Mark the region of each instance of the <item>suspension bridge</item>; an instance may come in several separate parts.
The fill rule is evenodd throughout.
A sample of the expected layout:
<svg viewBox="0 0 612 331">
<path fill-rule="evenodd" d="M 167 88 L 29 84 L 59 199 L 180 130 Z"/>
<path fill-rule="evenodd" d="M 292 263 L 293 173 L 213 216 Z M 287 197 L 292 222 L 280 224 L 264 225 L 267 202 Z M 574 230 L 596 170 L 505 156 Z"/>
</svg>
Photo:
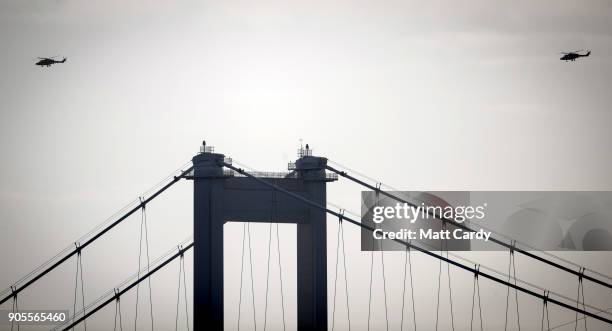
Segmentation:
<svg viewBox="0 0 612 331">
<path fill-rule="evenodd" d="M 72 247 L 59 253 L 0 293 L 0 305 L 12 303 L 11 312 L 19 313 L 19 296 L 34 284 L 68 261 L 76 260 L 77 270 L 75 281 L 74 305 L 69 318 L 54 329 L 66 331 L 80 326 L 87 328 L 87 320 L 107 306 L 115 304 L 115 329 L 131 328 L 121 318 L 121 297 L 131 291 L 138 297 L 141 283 L 149 281 L 159 271 L 178 259 L 180 270 L 176 310 L 178 327 L 179 310 L 184 310 L 187 319 L 186 328 L 192 325 L 195 330 L 223 330 L 234 326 L 224 325 L 224 225 L 229 221 L 243 223 L 238 330 L 240 326 L 245 255 L 249 256 L 251 289 L 255 288 L 253 281 L 251 238 L 249 223 L 269 223 L 268 269 L 263 329 L 268 328 L 268 294 L 273 224 L 296 224 L 297 294 L 297 327 L 299 331 L 360 328 L 351 324 L 349 292 L 346 259 L 344 223 L 359 230 L 372 232 L 377 229 L 361 222 L 356 215 L 327 201 L 327 184 L 345 179 L 386 198 L 413 206 L 412 202 L 392 192 L 399 191 L 323 157 L 314 156 L 309 147 L 299 149 L 297 161 L 288 164 L 288 172 L 259 172 L 243 166 L 205 144 L 191 162 L 181 168 L 158 187 L 139 198 L 138 203 L 121 210 L 106 223 L 94 229 Z M 506 289 L 506 330 L 509 325 L 508 310 L 516 310 L 515 326 L 521 329 L 519 294 L 541 301 L 541 330 L 550 330 L 561 326 L 551 326 L 548 307 L 555 306 L 576 315 L 575 320 L 564 323 L 587 328 L 587 319 L 600 328 L 612 328 L 612 314 L 609 309 L 585 303 L 584 283 L 589 282 L 604 292 L 612 290 L 611 277 L 595 271 L 494 233 L 489 240 L 508 252 L 509 260 L 508 270 L 503 272 L 450 252 L 446 249 L 436 250 L 417 240 L 392 240 L 405 248 L 401 314 L 401 330 L 419 330 L 417 309 L 418 304 L 414 294 L 412 255 L 418 253 L 440 263 L 437 300 L 436 326 L 438 330 L 442 265 L 455 268 L 472 276 L 471 288 L 472 294 L 470 329 L 483 329 L 484 316 L 480 297 L 480 283 L 483 279 Z M 139 211 L 141 215 L 138 272 L 86 305 L 83 286 L 82 252 L 104 238 L 107 233 Z M 152 262 L 149 257 L 146 212 L 146 206 L 182 179 L 193 181 L 193 239 L 187 239 Z M 574 277 L 578 294 L 573 298 L 517 278 L 515 258 L 517 254 L 553 269 L 558 273 Z M 338 222 L 333 280 L 333 295 L 329 297 L 328 280 L 332 279 L 328 269 L 327 231 L 330 220 Z M 193 250 L 193 310 L 189 310 L 184 255 Z M 444 226 L 456 227 L 466 231 L 478 231 L 469 225 L 436 215 L 431 215 Z M 336 325 L 338 301 L 343 299 L 345 303 L 347 322 L 341 327 Z M 367 330 L 369 330 L 373 290 L 374 252 L 371 252 L 369 305 Z M 283 284 L 282 270 L 279 276 L 282 311 L 282 327 L 286 329 Z M 451 326 L 455 329 L 449 273 L 450 314 Z M 338 286 L 344 287 L 345 298 L 337 298 Z M 249 329 L 257 330 L 258 322 L 253 311 L 253 322 Z M 19 322 L 12 322 L 11 331 L 24 327 Z M 511 308 L 509 301 L 512 291 L 517 306 Z M 384 253 L 381 249 L 382 274 L 384 283 Z M 155 329 L 153 312 L 151 307 L 151 329 Z M 283 269 L 278 246 L 278 268 Z M 386 311 L 387 285 L 383 284 Z M 390 330 L 388 316 L 385 311 L 386 329 Z M 339 278 L 339 271 L 343 271 L 344 279 Z M 253 295 L 252 310 L 256 308 Z M 146 263 L 140 264 L 144 254 Z"/>
</svg>

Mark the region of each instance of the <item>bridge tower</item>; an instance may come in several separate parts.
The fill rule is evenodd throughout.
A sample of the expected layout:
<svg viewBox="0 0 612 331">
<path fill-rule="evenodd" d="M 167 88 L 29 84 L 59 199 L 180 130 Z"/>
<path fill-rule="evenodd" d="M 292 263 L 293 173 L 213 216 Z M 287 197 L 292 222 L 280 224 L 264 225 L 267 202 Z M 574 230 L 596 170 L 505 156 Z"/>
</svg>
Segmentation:
<svg viewBox="0 0 612 331">
<path fill-rule="evenodd" d="M 215 153 L 212 147 L 202 146 L 201 152 L 193 158 L 194 169 L 192 175 L 187 177 L 194 180 L 194 330 L 223 330 L 224 317 L 223 230 L 225 222 L 295 223 L 297 228 L 297 323 L 299 331 L 316 330 L 327 330 L 327 288 L 326 213 L 271 188 L 251 178 L 243 176 L 223 168 L 223 162 L 232 163 L 222 154 Z M 289 164 L 289 173 L 253 173 L 258 177 L 285 189 L 300 195 L 321 205 L 326 206 L 326 182 L 337 180 L 337 175 L 325 173 L 326 158 L 312 156 L 312 150 L 300 148 L 296 162 Z"/>
</svg>

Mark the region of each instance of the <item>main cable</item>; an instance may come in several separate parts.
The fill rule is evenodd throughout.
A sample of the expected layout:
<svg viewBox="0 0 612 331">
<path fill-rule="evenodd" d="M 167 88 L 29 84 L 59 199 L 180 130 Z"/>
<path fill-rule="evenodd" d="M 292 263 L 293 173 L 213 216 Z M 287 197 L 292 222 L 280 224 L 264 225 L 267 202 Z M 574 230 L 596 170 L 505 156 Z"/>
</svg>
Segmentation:
<svg viewBox="0 0 612 331">
<path fill-rule="evenodd" d="M 219 162 L 219 164 L 237 172 L 258 182 L 303 202 L 337 217 L 341 217 L 345 220 L 352 224 L 372 232 L 376 230 L 375 229 L 325 207 L 302 196 L 279 187 L 267 181 L 257 177 L 245 171 L 226 162 Z M 458 262 L 432 252 L 408 242 L 403 241 L 399 239 L 391 239 L 402 245 L 411 247 L 427 255 L 444 261 L 464 270 L 471 272 L 503 285 L 512 287 L 532 296 L 542 299 L 544 296 L 528 289 L 508 282 L 504 280 L 462 264 Z M 602 317 L 590 312 L 579 309 L 555 299 L 548 299 L 548 301 L 557 305 L 573 311 L 577 311 L 588 316 L 612 325 L 612 320 Z"/>
<path fill-rule="evenodd" d="M 10 294 L 0 299 L 0 305 L 8 300 L 15 295 L 19 293 L 44 276 L 65 262 L 77 253 L 77 249 L 73 249 L 59 260 L 46 268 L 35 276 L 20 286 L 14 286 Z M 141 208 L 140 203 L 125 213 L 116 220 L 91 237 L 80 245 L 80 250 L 85 248 L 130 216 Z M 184 170 L 180 170 L 180 174 L 176 176 L 173 176 L 171 180 L 153 193 L 141 203 L 146 205 L 181 179 L 185 177 L 193 169 L 193 165 Z M 61 253 L 67 251 L 68 247 L 53 258 L 37 268 L 38 269 L 49 264 L 54 259 L 61 255 Z M 34 270 L 28 274 L 28 276 L 34 273 Z M 22 277 L 21 282 L 27 277 Z M 6 290 L 1 293 L 6 293 Z"/>
<path fill-rule="evenodd" d="M 372 182 L 379 183 L 379 181 L 360 172 L 356 170 L 350 168 L 337 162 L 327 159 L 328 163 L 332 163 L 339 167 L 343 168 L 355 174 Z M 578 264 L 564 258 L 558 256 L 546 251 L 538 251 L 541 253 L 555 259 L 574 266 L 578 268 L 582 268 L 582 266 Z M 486 230 L 491 231 L 496 234 L 506 238 L 527 248 L 527 250 L 532 250 L 537 251 L 538 249 L 527 244 L 514 240 L 511 238 L 502 234 L 492 230 L 482 225 L 481 228 Z M 603 273 L 589 268 L 584 268 L 584 270 L 602 277 L 612 281 L 612 276 Z M 401 191 L 397 189 L 385 184 L 380 184 L 386 187 L 392 191 Z"/>
<path fill-rule="evenodd" d="M 564 271 L 578 276 L 579 272 L 527 251 L 511 245 L 493 237 L 489 237 L 489 241 L 510 249 L 513 249 L 518 252 L 529 257 Z M 339 170 L 326 164 L 325 168 L 335 173 L 352 181 L 395 200 L 406 204 L 412 207 L 416 207 L 415 204 L 390 193 L 379 188 L 381 187 L 375 187 L 355 177 L 348 174 L 344 171 Z M 428 209 L 427 212 L 428 214 L 445 223 L 450 223 L 457 227 L 470 232 L 476 232 L 471 228 L 461 223 L 455 222 L 448 218 L 439 216 L 434 213 L 433 215 Z M 606 282 L 588 275 L 583 275 L 583 278 L 591 281 L 595 283 L 606 287 L 612 289 L 612 284 Z"/>
</svg>

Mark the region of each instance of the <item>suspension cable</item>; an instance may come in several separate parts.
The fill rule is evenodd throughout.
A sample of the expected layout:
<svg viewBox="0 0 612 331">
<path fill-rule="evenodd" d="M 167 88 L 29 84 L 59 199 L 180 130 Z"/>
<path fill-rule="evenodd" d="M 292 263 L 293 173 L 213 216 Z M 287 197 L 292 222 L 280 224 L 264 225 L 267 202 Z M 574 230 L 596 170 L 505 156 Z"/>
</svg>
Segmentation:
<svg viewBox="0 0 612 331">
<path fill-rule="evenodd" d="M 368 299 L 368 319 L 367 330 L 369 331 L 370 329 L 371 312 L 372 300 L 373 277 L 374 263 L 374 251 L 375 241 L 373 237 L 371 239 L 371 249 L 370 253 L 371 257 L 370 266 L 369 292 Z M 378 196 L 378 194 L 376 195 L 377 199 L 377 204 L 379 203 Z M 337 218 L 342 219 L 341 215 Z"/>
<path fill-rule="evenodd" d="M 286 330 L 285 313 L 284 297 L 283 282 L 283 276 L 281 260 L 280 251 L 280 240 L 278 232 L 279 228 L 278 223 L 276 224 L 277 242 L 278 257 L 279 271 L 279 279 L 280 283 L 281 299 L 282 316 L 283 324 L 283 330 Z"/>
<path fill-rule="evenodd" d="M 347 314 L 348 330 L 350 331 L 351 329 L 350 309 L 349 300 L 348 279 L 347 272 L 348 274 L 346 263 L 346 256 L 344 238 L 344 234 L 342 222 L 340 222 L 340 227 L 342 246 L 343 265 L 344 269 L 344 278 L 345 288 L 346 300 Z"/>
<path fill-rule="evenodd" d="M 263 330 L 265 331 L 267 326 L 267 318 L 268 306 L 269 286 L 270 264 L 271 255 L 272 233 L 272 223 L 269 224 L 268 243 L 268 250 L 267 265 L 266 280 L 265 299 L 264 320 L 264 326 Z"/>
<path fill-rule="evenodd" d="M 480 322 L 480 327 L 481 331 L 483 330 L 483 324 L 482 311 L 481 302 L 480 289 L 478 277 L 478 273 L 474 274 L 473 287 L 472 305 L 471 316 L 470 330 L 472 331 L 473 329 L 474 315 L 475 303 L 476 295 L 478 299 L 478 306 Z M 480 265 L 475 265 L 475 269 L 479 269 Z"/>
<path fill-rule="evenodd" d="M 368 319 L 367 330 L 369 331 L 370 329 L 371 312 L 372 298 L 373 277 L 374 255 L 373 244 L 371 253 L 370 270 L 370 276 L 368 302 Z M 372 243 L 374 243 L 374 238 L 372 238 Z"/>
<path fill-rule="evenodd" d="M 252 251 L 251 242 L 251 240 L 250 223 L 247 223 L 247 232 L 248 240 L 249 258 L 250 270 L 251 288 L 252 300 L 253 312 L 253 316 L 254 330 L 257 331 L 256 314 L 255 296 L 254 289 L 253 265 Z"/>
<path fill-rule="evenodd" d="M 550 331 L 550 322 L 549 318 L 548 301 L 548 291 L 545 291 L 544 293 L 542 311 L 541 330 L 543 331 L 544 329 L 544 319 L 546 315 L 546 322 L 547 326 L 546 330 Z"/>
<path fill-rule="evenodd" d="M 454 330 L 454 316 L 453 312 L 452 291 L 450 273 L 450 265 L 446 263 L 448 281 L 449 299 L 450 308 L 451 326 L 452 330 Z M 441 284 L 442 270 L 442 260 L 439 260 L 439 270 L 437 298 L 436 321 L 436 330 L 438 330 L 439 317 L 440 301 Z M 448 244 L 446 240 L 442 240 L 440 250 L 440 254 L 442 257 L 445 251 L 446 253 L 446 258 L 448 258 Z M 446 223 L 443 223 L 443 228 L 446 229 Z"/>
<path fill-rule="evenodd" d="M 138 277 L 141 269 L 142 251 L 142 245 L 143 233 L 144 231 L 146 253 L 147 267 L 147 271 L 148 273 L 150 264 L 149 251 L 148 230 L 146 212 L 146 208 L 145 204 L 142 204 L 141 224 L 140 229 L 139 251 L 138 262 Z M 155 329 L 154 328 L 153 307 L 152 300 L 152 296 L 151 279 L 148 279 L 149 297 L 150 310 L 151 330 Z M 135 318 L 134 322 L 135 330 L 137 329 L 138 314 L 139 296 L 139 285 L 137 285 L 136 290 L 136 297 Z M 145 199 L 140 198 L 142 202 Z"/>
<path fill-rule="evenodd" d="M 334 282 L 333 306 L 332 311 L 332 331 L 334 330 L 335 324 L 336 298 L 337 291 L 338 273 L 339 257 L 340 249 L 342 252 L 343 265 L 344 273 L 345 294 L 346 300 L 347 316 L 348 330 L 351 331 L 349 299 L 348 286 L 346 260 L 343 226 L 341 217 L 339 218 L 337 238 L 336 260 Z"/>
<path fill-rule="evenodd" d="M 512 277 L 514 280 L 514 284 L 517 285 L 516 274 L 516 264 L 515 259 L 514 250 L 512 247 L 509 251 L 508 279 L 508 282 L 510 282 Z M 505 326 L 504 330 L 506 331 L 508 326 L 509 302 L 510 293 L 510 289 L 508 286 L 507 291 L 506 301 L 505 322 Z M 520 318 L 518 296 L 518 292 L 515 288 L 515 297 L 517 318 L 518 330 L 520 331 L 521 327 L 520 326 Z M 514 240 L 511 245 L 514 247 Z"/>
<path fill-rule="evenodd" d="M 266 279 L 266 293 L 265 300 L 264 323 L 264 331 L 266 330 L 267 326 L 268 299 L 269 291 L 269 283 L 272 243 L 272 237 L 273 223 L 276 230 L 276 243 L 278 258 L 277 262 L 278 264 L 280 287 L 283 330 L 286 330 L 283 286 L 280 241 L 278 221 L 278 205 L 277 192 L 272 190 L 272 200 L 273 206 L 271 212 L 271 222 L 269 226 L 268 255 Z"/>
<path fill-rule="evenodd" d="M 448 285 L 449 295 L 449 299 L 451 318 L 451 323 L 452 329 L 453 331 L 455 330 L 454 325 L 454 314 L 453 309 L 452 290 L 450 272 L 450 265 L 446 264 L 447 273 Z M 446 255 L 447 260 L 449 256 L 448 251 L 448 244 L 447 240 L 444 240 L 443 242 Z M 444 228 L 446 228 L 446 225 L 444 225 Z"/>
<path fill-rule="evenodd" d="M 576 307 L 578 308 L 579 306 L 581 294 L 582 294 L 582 304 L 583 310 L 586 310 L 585 305 L 584 291 L 584 287 L 582 279 L 582 273 L 584 272 L 584 268 L 581 268 L 581 276 L 578 277 L 578 291 L 576 301 Z M 575 331 L 577 331 L 578 323 L 578 314 L 576 311 L 575 326 Z M 586 316 L 583 315 L 584 325 L 585 331 L 587 331 L 587 321 Z"/>
<path fill-rule="evenodd" d="M 555 262 L 534 254 L 530 252 L 517 247 L 513 247 L 509 244 L 491 236 L 488 240 L 509 249 L 513 248 L 516 251 L 531 258 L 552 266 L 564 271 L 578 276 L 579 272 Z M 354 182 L 386 196 L 392 199 L 406 204 L 412 207 L 416 207 L 416 205 L 408 201 L 386 191 L 381 190 L 379 186 L 375 187 L 355 177 L 348 174 L 344 171 L 339 170 L 326 164 L 325 168 L 333 172 Z M 473 229 L 461 223 L 454 222 L 450 219 L 434 213 L 428 210 L 426 212 L 431 216 L 445 223 L 449 223 L 466 231 L 475 232 Z M 612 289 L 612 284 L 588 275 L 583 275 L 583 278 L 598 284 Z M 608 278 L 608 276 L 602 275 Z"/>
<path fill-rule="evenodd" d="M 389 329 L 389 321 L 388 314 L 387 297 L 386 280 L 385 269 L 384 256 L 383 241 L 381 241 L 378 246 L 379 246 L 380 253 L 381 259 L 381 268 L 382 270 L 383 284 L 384 302 L 385 314 L 386 330 L 388 331 Z M 377 201 L 377 205 L 381 204 L 380 203 L 380 197 L 377 193 L 376 195 Z M 380 182 L 377 186 L 380 188 Z"/>
<path fill-rule="evenodd" d="M 442 272 L 441 270 L 442 264 L 442 260 L 440 260 L 439 263 L 438 285 L 437 290 L 436 309 L 436 325 L 435 330 L 437 331 L 438 329 L 439 318 L 440 300 L 441 280 L 441 276 Z"/>
<path fill-rule="evenodd" d="M 278 222 L 275 223 L 276 233 L 276 237 L 278 257 L 279 279 L 280 285 L 281 303 L 283 330 L 284 331 L 286 330 L 285 313 L 284 297 L 283 282 L 283 275 L 281 259 L 280 239 L 279 230 L 279 226 Z M 278 201 L 276 196 L 277 192 L 273 190 L 274 202 L 274 212 L 273 219 L 278 221 Z"/>
<path fill-rule="evenodd" d="M 263 179 L 257 177 L 239 168 L 225 162 L 219 162 L 219 164 L 237 172 L 258 182 L 304 203 L 324 211 L 337 217 L 341 217 L 345 220 L 352 224 L 372 232 L 376 229 L 361 223 L 351 218 L 329 209 L 302 196 L 284 189 Z M 544 296 L 526 288 L 513 284 L 484 272 L 472 268 L 456 261 L 429 251 L 413 244 L 399 239 L 393 239 L 391 240 L 405 246 L 408 246 L 431 257 L 440 259 L 457 267 L 472 273 L 477 273 L 478 275 L 503 285 L 512 287 L 532 296 L 542 299 Z M 548 301 L 557 305 L 573 311 L 577 311 L 591 317 L 612 325 L 612 320 L 584 310 L 579 309 L 560 301 L 548 298 Z"/>
<path fill-rule="evenodd" d="M 249 268 L 250 270 L 251 292 L 252 299 L 253 321 L 253 329 L 257 331 L 256 316 L 255 296 L 254 287 L 253 267 L 251 241 L 250 225 L 248 221 L 243 224 L 243 242 L 241 262 L 241 272 L 240 295 L 239 303 L 238 326 L 238 331 L 240 328 L 241 307 L 242 299 L 242 295 L 243 281 L 245 249 L 247 245 L 246 240 L 248 240 Z"/>
<path fill-rule="evenodd" d="M 182 260 L 183 278 L 183 283 L 185 304 L 185 308 L 186 320 L 187 331 L 189 331 L 189 316 L 187 291 L 186 274 L 184 256 L 182 256 Z"/>
<path fill-rule="evenodd" d="M 334 164 L 339 167 L 343 168 L 355 174 L 372 182 L 378 182 L 378 180 L 370 177 L 346 166 L 328 159 L 328 163 Z M 571 261 L 561 257 L 553 254 L 547 251 L 538 251 L 542 254 L 571 265 L 575 267 L 581 267 L 580 265 Z M 589 268 L 585 268 L 585 270 L 593 274 L 600 276 L 609 280 L 612 280 L 612 276 L 603 273 Z M 527 244 L 514 240 L 515 244 L 517 243 L 527 248 L 527 250 L 532 250 L 537 251 L 538 249 Z M 502 234 L 492 230 L 484 226 L 479 226 L 486 230 L 491 231 L 496 234 L 511 240 L 514 239 Z M 388 185 L 382 184 L 391 191 L 401 191 Z"/>
<path fill-rule="evenodd" d="M 75 248 L 54 263 L 47 267 L 49 263 L 60 256 L 70 248 L 66 248 L 50 260 L 44 263 L 26 276 L 21 278 L 18 283 L 22 282 L 42 268 L 45 268 L 30 279 L 20 286 L 15 286 L 11 293 L 0 299 L 0 304 L 2 304 L 11 298 L 13 295 L 22 291 L 41 278 L 65 262 L 73 256 L 77 254 L 77 250 Z M 84 241 L 80 246 L 81 251 L 124 220 L 140 209 L 141 205 L 140 204 L 135 206 L 112 222 L 90 238 Z M 158 189 L 141 202 L 141 204 L 147 204 L 153 200 L 166 190 L 188 174 L 193 169 L 193 165 L 184 170 L 178 170 L 181 172 L 177 175 L 167 179 L 170 181 Z M 7 294 L 7 290 L 4 290 L 1 295 Z"/>
<path fill-rule="evenodd" d="M 372 238 L 371 256 L 370 271 L 369 296 L 368 311 L 368 330 L 370 330 L 371 311 L 372 299 L 373 280 L 374 266 L 374 254 L 375 250 L 374 247 L 378 246 L 378 249 L 381 253 L 381 262 L 383 282 L 384 305 L 385 311 L 385 316 L 386 330 L 388 331 L 389 329 L 388 310 L 387 303 L 386 280 L 384 264 L 384 252 L 382 246 L 382 242 L 377 243 L 378 245 L 375 245 L 375 241 L 373 237 Z M 380 203 L 380 197 L 378 193 L 376 193 L 376 205 L 378 206 Z M 342 218 L 340 215 L 339 217 L 340 221 Z"/>
<path fill-rule="evenodd" d="M 116 301 L 115 308 L 114 331 L 118 330 L 117 329 L 117 319 L 119 322 L 119 327 L 121 331 L 123 330 L 122 327 L 122 317 L 121 310 L 120 297 L 116 295 L 119 293 L 119 289 L 115 288 L 114 291 L 116 298 L 115 303 Z"/>
<path fill-rule="evenodd" d="M 179 256 L 179 269 L 178 282 L 177 295 L 176 308 L 175 327 L 175 331 L 178 331 L 178 324 L 180 303 L 181 283 L 182 274 L 182 270 L 183 256 Z M 179 249 L 180 251 L 180 246 Z"/>
<path fill-rule="evenodd" d="M 82 307 L 82 311 L 85 315 L 85 309 L 84 286 L 83 276 L 82 261 L 82 256 L 79 243 L 75 243 L 75 246 L 78 251 L 77 254 L 76 263 L 75 286 L 74 294 L 73 313 L 73 320 L 76 316 L 77 298 L 79 279 L 80 274 L 81 293 Z M 87 325 L 85 320 L 84 327 L 87 331 Z"/>
<path fill-rule="evenodd" d="M 335 321 L 336 301 L 337 289 L 338 271 L 340 244 L 340 224 L 338 224 L 337 236 L 336 255 L 335 267 L 334 278 L 334 288 L 333 292 L 332 311 L 332 326 L 331 330 L 333 331 L 335 327 Z"/>
<path fill-rule="evenodd" d="M 240 284 L 239 291 L 238 315 L 237 322 L 237 330 L 239 331 L 240 329 L 241 312 L 242 300 L 243 279 L 244 269 L 244 254 L 245 250 L 246 230 L 246 223 L 243 223 L 242 249 L 241 258 Z"/>
<path fill-rule="evenodd" d="M 404 273 L 403 281 L 402 300 L 402 307 L 401 318 L 400 331 L 403 331 L 404 321 L 405 296 L 406 287 L 407 269 L 409 266 L 410 280 L 410 285 L 412 302 L 412 306 L 413 320 L 414 330 L 416 331 L 417 327 L 416 326 L 416 313 L 414 295 L 413 278 L 412 273 L 411 252 L 410 247 L 406 245 L 405 250 Z"/>
<path fill-rule="evenodd" d="M 186 321 L 186 327 L 188 331 L 189 331 L 189 321 L 188 308 L 186 283 L 185 272 L 184 254 L 179 257 L 179 272 L 178 279 L 177 302 L 176 307 L 175 330 L 179 331 L 178 330 L 178 322 L 180 309 L 181 281 L 183 282 L 184 294 L 185 311 Z M 182 249 L 182 245 L 177 248 L 181 251 Z"/>
<path fill-rule="evenodd" d="M 14 293 L 12 297 L 13 297 L 12 306 L 12 311 L 14 314 L 18 314 L 19 313 L 18 302 L 18 297 L 17 293 Z M 13 331 L 13 328 L 16 321 L 17 328 L 17 331 L 21 330 L 20 329 L 20 321 L 15 319 L 14 319 L 12 320 L 11 321 L 11 331 Z M 11 290 L 14 290 L 14 288 L 15 287 L 11 286 Z"/>
<path fill-rule="evenodd" d="M 387 298 L 386 279 L 385 270 L 384 255 L 384 251 L 382 246 L 383 242 L 380 242 L 379 248 L 380 246 L 381 259 L 381 263 L 383 280 L 383 284 L 384 302 L 385 314 L 386 330 L 388 331 L 389 329 L 389 322 L 388 311 Z"/>
</svg>

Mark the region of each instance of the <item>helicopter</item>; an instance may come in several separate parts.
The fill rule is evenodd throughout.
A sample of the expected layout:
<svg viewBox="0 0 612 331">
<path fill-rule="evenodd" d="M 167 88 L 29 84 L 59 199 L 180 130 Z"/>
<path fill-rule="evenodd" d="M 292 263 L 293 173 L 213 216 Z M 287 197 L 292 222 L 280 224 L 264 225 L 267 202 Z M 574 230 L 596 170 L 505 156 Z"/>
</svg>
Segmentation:
<svg viewBox="0 0 612 331">
<path fill-rule="evenodd" d="M 40 60 L 34 64 L 42 67 L 44 66 L 49 67 L 54 64 L 58 63 L 62 63 L 66 62 L 67 58 L 65 57 L 61 60 L 57 60 L 53 59 L 56 57 L 45 58 L 43 57 L 39 57 L 36 59 Z"/>
<path fill-rule="evenodd" d="M 576 51 L 567 52 L 563 52 L 560 54 L 565 54 L 559 59 L 567 62 L 568 61 L 574 61 L 578 58 L 583 57 L 588 57 L 591 53 L 590 49 L 585 55 L 578 53 L 583 51 L 585 50 L 578 50 Z"/>
</svg>

